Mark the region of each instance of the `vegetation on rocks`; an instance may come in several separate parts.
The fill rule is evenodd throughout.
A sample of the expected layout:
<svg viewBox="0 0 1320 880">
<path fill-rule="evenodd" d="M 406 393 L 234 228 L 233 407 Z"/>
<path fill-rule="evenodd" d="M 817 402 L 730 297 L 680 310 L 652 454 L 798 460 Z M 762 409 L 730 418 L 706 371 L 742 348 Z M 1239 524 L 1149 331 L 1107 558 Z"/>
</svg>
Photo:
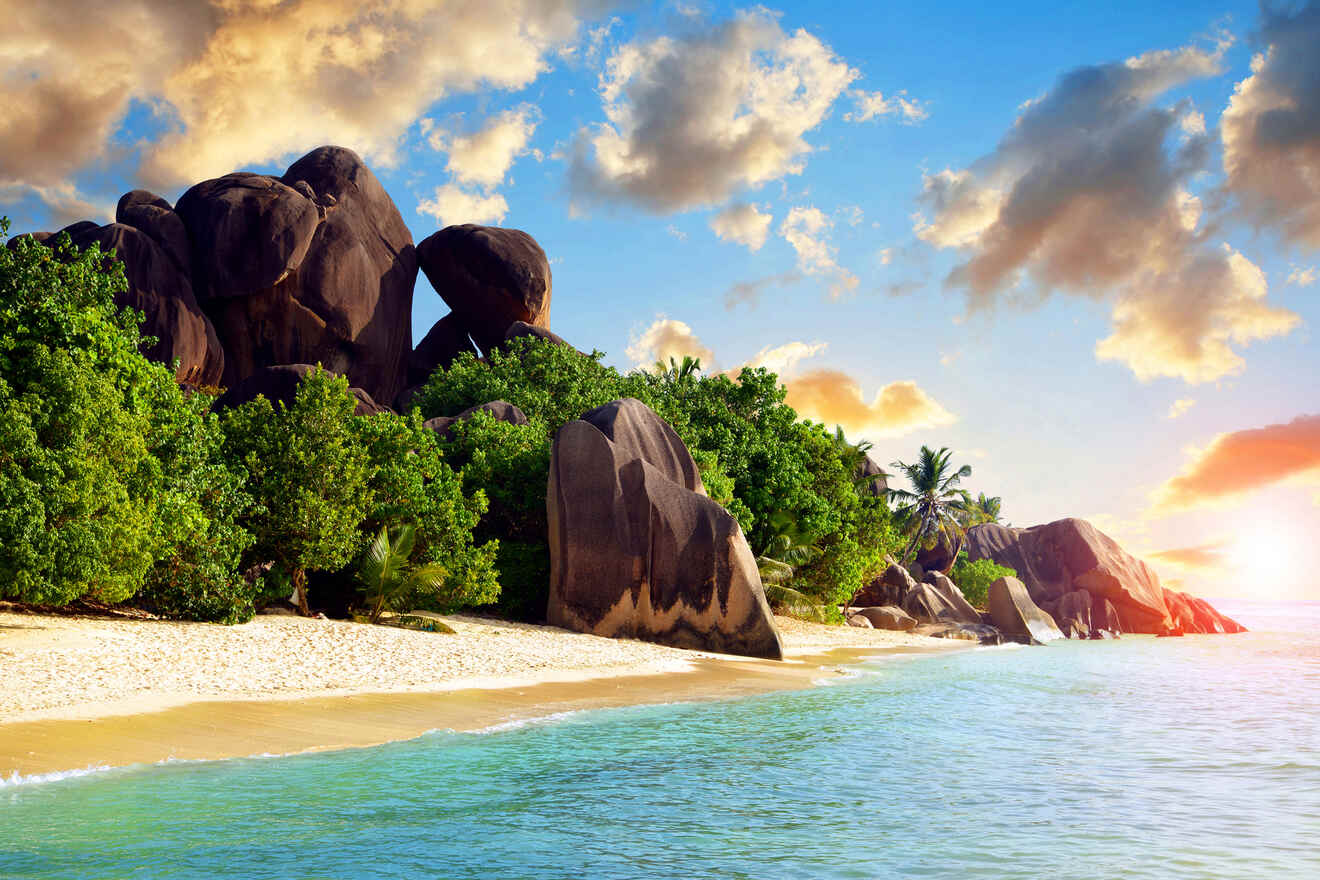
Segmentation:
<svg viewBox="0 0 1320 880">
<path fill-rule="evenodd" d="M 959 554 L 951 572 L 950 577 L 963 593 L 968 602 L 980 609 L 986 609 L 988 602 L 988 592 L 990 584 L 1002 577 L 1016 577 L 1017 573 L 1014 569 L 1000 565 L 989 559 L 970 561 L 968 554 L 964 551 Z"/>
</svg>

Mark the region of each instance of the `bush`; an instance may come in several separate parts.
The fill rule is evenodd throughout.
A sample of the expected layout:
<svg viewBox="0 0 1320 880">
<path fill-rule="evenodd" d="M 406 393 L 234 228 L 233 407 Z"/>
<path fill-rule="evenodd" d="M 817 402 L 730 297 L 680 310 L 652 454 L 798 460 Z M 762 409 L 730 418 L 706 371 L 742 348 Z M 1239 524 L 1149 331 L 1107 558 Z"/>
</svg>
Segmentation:
<svg viewBox="0 0 1320 880">
<path fill-rule="evenodd" d="M 177 387 L 172 369 L 149 361 L 139 351 L 152 341 L 139 335 L 140 313 L 115 307 L 114 296 L 128 289 L 121 264 L 102 255 L 96 246 L 79 253 L 62 234 L 53 249 L 26 238 L 0 249 L 0 595 L 28 602 L 61 605 L 83 597 L 111 603 L 127 601 L 146 587 L 145 599 L 163 612 L 219 620 L 238 620 L 251 611 L 236 576 L 236 561 L 250 539 L 234 518 L 248 504 L 240 484 L 219 459 L 219 432 L 203 398 L 189 398 Z M 0 219 L 0 236 L 8 231 L 8 221 Z"/>
<path fill-rule="evenodd" d="M 985 609 L 988 601 L 988 588 L 993 582 L 1001 577 L 1016 577 L 1017 573 L 1014 569 L 996 564 L 993 560 L 983 559 L 971 562 L 966 551 L 961 551 L 950 573 L 950 578 L 962 591 L 968 602 L 979 609 Z"/>
</svg>

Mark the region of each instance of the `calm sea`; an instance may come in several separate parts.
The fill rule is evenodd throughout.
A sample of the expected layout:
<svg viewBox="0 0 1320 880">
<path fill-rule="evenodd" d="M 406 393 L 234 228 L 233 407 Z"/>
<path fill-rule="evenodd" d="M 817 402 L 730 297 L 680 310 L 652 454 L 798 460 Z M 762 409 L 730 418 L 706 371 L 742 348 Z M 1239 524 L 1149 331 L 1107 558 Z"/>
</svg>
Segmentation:
<svg viewBox="0 0 1320 880">
<path fill-rule="evenodd" d="M 969 877 L 1074 878 L 1320 878 L 1320 604 L 1224 603 L 1223 609 L 1253 629 L 1249 634 L 991 649 L 864 663 L 853 677 L 813 689 L 718 703 L 651 706 L 583 713 L 475 734 L 441 733 L 378 748 L 293 757 L 168 764 L 44 780 L 10 780 L 0 788 L 0 877 L 538 878 L 627 877 L 810 878 Z"/>
</svg>

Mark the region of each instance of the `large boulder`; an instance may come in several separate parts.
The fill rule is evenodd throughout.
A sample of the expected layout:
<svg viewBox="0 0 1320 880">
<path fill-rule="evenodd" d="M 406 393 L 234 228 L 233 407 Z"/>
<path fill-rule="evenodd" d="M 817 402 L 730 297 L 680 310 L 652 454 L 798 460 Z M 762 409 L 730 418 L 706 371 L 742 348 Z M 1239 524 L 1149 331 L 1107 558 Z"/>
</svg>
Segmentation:
<svg viewBox="0 0 1320 880">
<path fill-rule="evenodd" d="M 1092 607 L 1092 599 L 1090 594 L 1084 590 L 1076 590 L 1064 595 L 1058 602 L 1054 611 L 1050 612 L 1056 623 L 1067 638 L 1084 639 L 1091 638 L 1093 630 Z"/>
<path fill-rule="evenodd" d="M 938 538 L 932 546 L 928 548 L 924 547 L 919 549 L 915 561 L 924 571 L 948 574 L 956 562 L 958 553 L 962 548 L 962 540 L 951 539 L 945 532 L 940 532 Z"/>
<path fill-rule="evenodd" d="M 863 490 L 875 497 L 884 497 L 888 490 L 887 475 L 877 463 L 868 455 L 863 457 L 856 476 L 858 480 L 863 481 Z"/>
<path fill-rule="evenodd" d="M 755 560 L 736 520 L 715 502 L 670 477 L 672 462 L 646 460 L 650 445 L 631 445 L 636 436 L 654 436 L 656 431 L 616 431 L 617 443 L 592 423 L 578 419 L 561 428 L 553 444 L 547 497 L 551 575 L 547 619 L 554 625 L 604 636 L 641 638 L 681 647 L 781 659 L 782 647 L 760 580 Z"/>
<path fill-rule="evenodd" d="M 980 614 L 966 599 L 960 588 L 947 576 L 938 572 L 927 572 L 925 580 L 933 587 L 955 612 L 959 621 L 972 623 L 981 621 Z"/>
<path fill-rule="evenodd" d="M 514 405 L 502 400 L 489 402 L 470 407 L 451 417 L 435 417 L 424 422 L 424 426 L 434 431 L 444 439 L 449 439 L 451 428 L 457 423 L 468 419 L 478 412 L 488 413 L 497 420 L 506 422 L 513 425 L 528 425 L 528 419 L 521 409 Z"/>
<path fill-rule="evenodd" d="M 518 338 L 530 337 L 553 343 L 577 351 L 574 347 L 565 340 L 545 327 L 531 324 L 520 320 L 512 323 L 505 332 L 503 342 L 508 343 Z"/>
<path fill-rule="evenodd" d="M 1121 619 L 1123 632 L 1158 633 L 1173 626 L 1158 577 L 1145 563 L 1124 552 L 1118 544 L 1083 520 L 1070 518 L 1026 529 L 1011 528 L 996 524 L 977 525 L 968 531 L 967 548 L 971 560 L 987 558 L 1014 569 L 1036 603 L 1055 601 L 1076 590 L 1085 590 L 1096 600 L 1106 599 L 1112 602 Z"/>
<path fill-rule="evenodd" d="M 286 408 L 294 403 L 299 385 L 304 377 L 315 371 L 316 366 L 305 364 L 291 364 L 263 367 L 230 388 L 216 402 L 216 408 L 228 408 L 235 407 L 261 396 Z M 377 403 L 364 389 L 350 386 L 348 392 L 355 402 L 355 415 L 376 415 L 389 409 Z"/>
<path fill-rule="evenodd" d="M 1014 577 L 1001 577 L 992 583 L 988 592 L 989 620 L 1006 638 L 1027 643 L 1044 643 L 1064 637 L 1052 617 L 1035 604 L 1023 582 Z"/>
<path fill-rule="evenodd" d="M 957 610 L 932 586 L 923 582 L 918 583 L 907 592 L 902 601 L 902 609 L 918 621 L 925 623 L 940 622 L 972 622 L 961 620 Z"/>
<path fill-rule="evenodd" d="M 585 413 L 581 418 L 594 426 L 612 442 L 627 449 L 657 468 L 669 479 L 698 494 L 706 495 L 696 463 L 686 446 L 671 426 L 640 401 L 634 398 L 623 398 L 609 403 Z"/>
<path fill-rule="evenodd" d="M 488 353 L 503 340 L 512 325 L 519 321 L 543 328 L 549 328 L 552 285 L 550 265 L 545 253 L 531 236 L 521 230 L 465 224 L 441 229 L 421 242 L 417 249 L 419 264 L 432 286 L 451 308 L 483 352 Z"/>
<path fill-rule="evenodd" d="M 66 227 L 73 245 L 82 251 L 96 243 L 104 253 L 114 252 L 116 260 L 123 264 L 128 289 L 115 296 L 116 305 L 141 311 L 144 317 L 141 329 L 144 336 L 156 337 L 157 342 L 142 352 L 150 359 L 174 366 L 178 382 L 195 386 L 216 386 L 222 379 L 225 357 L 212 323 L 200 307 L 191 284 L 186 240 L 181 221 L 163 200 L 143 191 L 133 191 L 121 198 L 116 223 L 101 225 L 86 220 Z M 43 233 L 32 237 L 53 247 L 55 236 Z"/>
<path fill-rule="evenodd" d="M 888 605 L 901 606 L 908 593 L 916 587 L 917 581 L 903 568 L 895 562 L 890 562 L 883 572 L 859 592 L 855 598 L 855 604 L 859 606 L 883 606 Z"/>
<path fill-rule="evenodd" d="M 456 315 L 450 313 L 436 322 L 421 341 L 411 351 L 408 358 L 407 381 L 408 387 L 424 384 L 438 367 L 448 368 L 459 355 L 466 352 L 476 355 L 476 349 Z"/>
<path fill-rule="evenodd" d="M 857 614 L 869 621 L 873 628 L 897 631 L 911 632 L 916 628 L 918 621 L 903 610 L 903 609 L 892 606 L 868 607 L 858 609 Z"/>
<path fill-rule="evenodd" d="M 961 623 L 940 622 L 919 625 L 914 629 L 915 634 L 930 637 L 972 641 L 982 645 L 998 645 L 1003 643 L 1003 635 L 993 626 L 982 623 Z"/>
<path fill-rule="evenodd" d="M 407 358 L 411 350 L 411 310 L 417 263 L 411 235 L 392 200 L 356 154 L 340 147 L 320 147 L 293 164 L 281 178 L 239 172 L 196 184 L 181 197 L 175 208 L 189 234 L 194 286 L 199 302 L 211 317 L 226 354 L 223 384 L 235 385 L 265 366 L 320 362 L 379 400 L 392 401 L 404 387 Z"/>
</svg>

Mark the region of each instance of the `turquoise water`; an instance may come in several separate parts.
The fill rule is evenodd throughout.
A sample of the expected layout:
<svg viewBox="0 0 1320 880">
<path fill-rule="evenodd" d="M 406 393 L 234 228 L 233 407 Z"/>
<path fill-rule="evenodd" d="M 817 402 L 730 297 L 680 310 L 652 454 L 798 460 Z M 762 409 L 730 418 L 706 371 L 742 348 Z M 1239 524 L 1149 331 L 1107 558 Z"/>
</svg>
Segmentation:
<svg viewBox="0 0 1320 880">
<path fill-rule="evenodd" d="M 1250 634 L 1006 648 L 866 663 L 854 677 L 808 691 L 720 702 L 603 710 L 476 734 L 435 733 L 406 743 L 326 754 L 128 768 L 51 781 L 11 780 L 0 788 L 0 877 L 534 878 L 629 877 L 812 878 L 965 877 L 1320 878 L 1320 604 L 1224 604 L 1225 611 L 1254 629 Z"/>
</svg>

